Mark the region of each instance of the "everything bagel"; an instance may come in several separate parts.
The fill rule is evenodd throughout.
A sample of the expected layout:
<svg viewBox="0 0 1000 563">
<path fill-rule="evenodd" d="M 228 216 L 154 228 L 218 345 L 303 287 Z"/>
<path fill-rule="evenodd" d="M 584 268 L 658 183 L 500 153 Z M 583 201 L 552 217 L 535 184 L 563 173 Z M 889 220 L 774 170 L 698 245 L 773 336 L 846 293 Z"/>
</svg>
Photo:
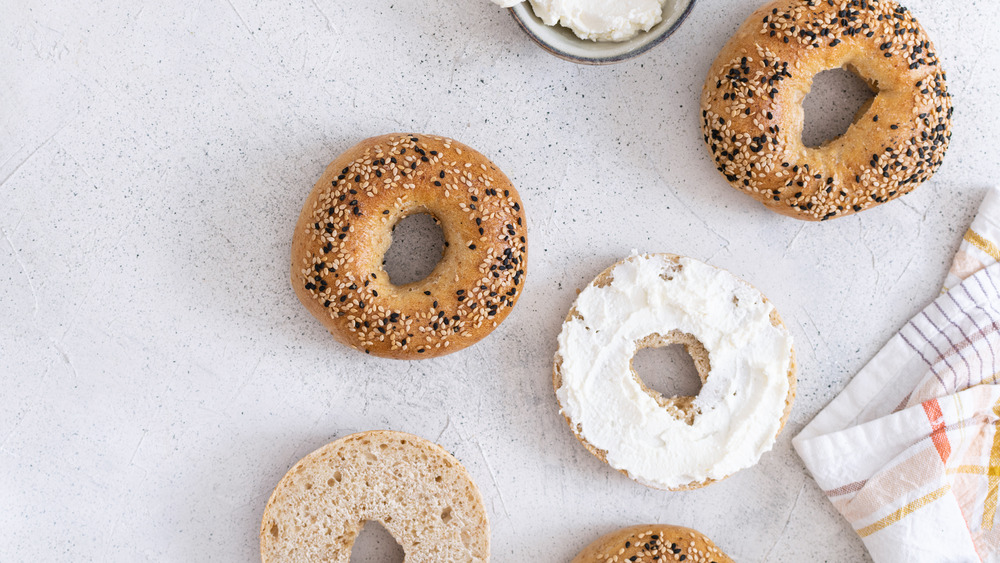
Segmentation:
<svg viewBox="0 0 1000 563">
<path fill-rule="evenodd" d="M 571 563 L 650 563 L 676 561 L 685 561 L 691 563 L 732 563 L 732 559 L 724 553 L 705 535 L 691 529 L 677 526 L 657 525 L 641 525 L 622 529 L 603 536 L 591 543 L 574 558 Z"/>
<path fill-rule="evenodd" d="M 753 13 L 721 51 L 710 70 L 701 96 L 703 135 L 717 167 L 732 186 L 747 193 L 777 213 L 805 220 L 824 220 L 853 214 L 904 195 L 932 176 L 939 167 L 950 142 L 952 107 L 945 74 L 929 38 L 907 9 L 890 0 L 776 0 Z M 861 110 L 845 134 L 817 148 L 803 146 L 803 102 L 817 73 L 842 66 L 856 73 L 877 93 L 871 104 Z"/>
<path fill-rule="evenodd" d="M 390 358 L 407 359 L 438 356 L 462 349 L 485 337 L 505 318 L 519 298 L 526 270 L 527 244 L 523 210 L 519 195 L 506 176 L 482 154 L 450 139 L 410 134 L 394 134 L 367 139 L 342 154 L 327 168 L 305 203 L 293 236 L 291 278 L 293 287 L 303 304 L 339 341 L 369 353 Z M 428 213 L 441 223 L 445 239 L 444 255 L 431 274 L 422 280 L 401 286 L 393 285 L 381 262 L 392 241 L 392 228 L 401 218 L 418 213 Z"/>
</svg>

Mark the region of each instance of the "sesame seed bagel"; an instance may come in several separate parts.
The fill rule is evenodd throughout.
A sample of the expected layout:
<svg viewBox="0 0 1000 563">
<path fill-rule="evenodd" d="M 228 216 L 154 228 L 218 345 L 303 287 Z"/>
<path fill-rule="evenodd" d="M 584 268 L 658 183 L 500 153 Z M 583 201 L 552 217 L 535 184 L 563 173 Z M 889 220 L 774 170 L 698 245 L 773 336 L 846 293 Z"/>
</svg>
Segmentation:
<svg viewBox="0 0 1000 563">
<path fill-rule="evenodd" d="M 406 563 L 437 563 L 443 561 L 484 563 L 489 560 L 490 544 L 489 524 L 480 492 L 460 462 L 441 447 L 411 434 L 391 431 L 370 431 L 347 436 L 318 449 L 297 462 L 278 483 L 265 508 L 260 529 L 260 546 L 263 563 L 327 561 L 333 563 L 349 563 L 354 541 L 367 521 L 378 520 L 404 549 Z"/>
<path fill-rule="evenodd" d="M 679 491 L 703 487 L 756 463 L 773 445 L 788 418 L 796 393 L 795 358 L 791 337 L 771 303 L 751 285 L 725 271 L 691 259 L 669 254 L 634 254 L 603 271 L 578 296 L 563 325 L 553 368 L 553 383 L 560 410 L 577 439 L 594 455 L 629 478 L 652 488 Z M 692 359 L 703 385 L 696 397 L 666 397 L 645 385 L 632 367 L 632 358 L 640 348 L 682 344 Z"/>
<path fill-rule="evenodd" d="M 677 526 L 659 525 L 641 525 L 621 529 L 603 536 L 591 543 L 573 559 L 571 563 L 660 563 L 668 561 L 686 561 L 690 563 L 733 563 L 732 559 L 720 550 L 708 537 L 692 529 Z"/>
<path fill-rule="evenodd" d="M 439 356 L 467 347 L 488 335 L 509 313 L 519 297 L 526 270 L 527 245 L 524 213 L 519 195 L 506 176 L 482 154 L 450 139 L 414 134 L 392 134 L 368 139 L 347 150 L 329 165 L 304 204 L 293 237 L 291 274 L 292 286 L 305 307 L 342 343 L 385 358 L 408 359 Z M 421 213 L 431 214 L 441 225 L 445 240 L 443 257 L 426 279 L 404 285 L 394 285 L 383 267 L 383 257 L 391 244 L 393 227 L 403 217 Z"/>
<path fill-rule="evenodd" d="M 889 0 L 775 0 L 753 13 L 720 52 L 709 72 L 702 94 L 703 135 L 717 167 L 731 184 L 780 214 L 806 220 L 824 220 L 853 214 L 907 194 L 933 175 L 940 166 L 950 142 L 952 107 L 944 73 L 927 34 L 907 9 Z M 816 148 L 804 146 L 802 139 L 804 113 L 802 104 L 816 74 L 833 68 L 847 68 L 866 80 L 876 94 L 870 104 L 860 110 L 845 134 Z"/>
</svg>

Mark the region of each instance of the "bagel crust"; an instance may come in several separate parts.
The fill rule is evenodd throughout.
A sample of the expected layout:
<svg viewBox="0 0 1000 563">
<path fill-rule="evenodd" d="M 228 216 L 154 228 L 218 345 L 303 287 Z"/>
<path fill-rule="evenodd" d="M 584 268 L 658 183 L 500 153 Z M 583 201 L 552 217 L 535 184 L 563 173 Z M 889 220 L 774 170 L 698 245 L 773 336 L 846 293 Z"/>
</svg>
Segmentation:
<svg viewBox="0 0 1000 563">
<path fill-rule="evenodd" d="M 372 354 L 401 360 L 439 356 L 465 348 L 489 334 L 508 314 L 519 297 L 526 270 L 527 243 L 523 207 L 517 190 L 495 165 L 475 150 L 446 138 L 402 133 L 370 138 L 349 149 L 329 165 L 304 204 L 292 242 L 291 284 L 303 304 L 340 342 Z M 441 224 L 445 238 L 443 258 L 424 280 L 400 286 L 393 285 L 383 267 L 384 256 L 392 242 L 392 228 L 402 218 L 417 213 L 429 213 Z"/>
<path fill-rule="evenodd" d="M 944 71 L 925 31 L 906 8 L 890 0 L 775 0 L 753 13 L 721 51 L 710 70 L 702 95 L 703 135 L 718 169 L 731 184 L 780 214 L 806 220 L 824 220 L 853 214 L 904 195 L 932 176 L 940 166 L 950 141 L 952 108 Z M 864 78 L 877 94 L 870 104 L 861 110 L 845 134 L 816 148 L 803 146 L 803 102 L 817 73 L 842 66 Z"/>
<path fill-rule="evenodd" d="M 686 561 L 692 563 L 733 563 L 732 559 L 720 550 L 708 537 L 692 529 L 677 526 L 657 525 L 641 525 L 625 528 L 605 535 L 591 543 L 574 558 L 571 563 L 624 563 L 628 562 L 641 563 L 650 563 L 666 561 Z"/>
</svg>

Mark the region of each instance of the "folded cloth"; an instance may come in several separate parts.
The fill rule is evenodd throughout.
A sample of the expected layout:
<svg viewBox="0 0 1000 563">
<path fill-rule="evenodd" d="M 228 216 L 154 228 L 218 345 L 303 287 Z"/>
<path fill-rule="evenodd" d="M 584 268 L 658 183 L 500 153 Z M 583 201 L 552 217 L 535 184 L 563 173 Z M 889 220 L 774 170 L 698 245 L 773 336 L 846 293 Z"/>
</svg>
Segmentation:
<svg viewBox="0 0 1000 563">
<path fill-rule="evenodd" d="M 988 192 L 981 206 L 978 214 L 970 228 L 966 233 L 954 260 L 944 285 L 945 292 L 962 282 L 976 272 L 1000 261 L 1000 225 L 1000 189 L 995 188 Z"/>
<path fill-rule="evenodd" d="M 860 535 L 875 562 L 1000 562 L 1000 522 L 996 521 L 1000 489 L 1000 353 L 1000 190 L 991 190 L 961 245 L 945 284 L 946 291 L 898 332 L 815 419 L 793 441 L 794 447 L 829 499 Z"/>
</svg>

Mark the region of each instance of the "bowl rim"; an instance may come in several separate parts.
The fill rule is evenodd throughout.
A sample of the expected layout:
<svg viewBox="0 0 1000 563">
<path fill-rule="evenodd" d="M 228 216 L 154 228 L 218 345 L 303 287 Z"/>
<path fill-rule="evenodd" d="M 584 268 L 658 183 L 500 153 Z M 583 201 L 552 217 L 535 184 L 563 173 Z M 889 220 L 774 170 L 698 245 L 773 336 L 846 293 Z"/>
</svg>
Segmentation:
<svg viewBox="0 0 1000 563">
<path fill-rule="evenodd" d="M 673 35 L 690 14 L 697 0 L 686 0 L 687 4 L 683 11 L 670 27 L 661 32 L 659 36 L 635 49 L 617 55 L 607 56 L 584 57 L 568 53 L 545 41 L 533 31 L 530 25 L 521 17 L 516 8 L 530 3 L 525 0 L 517 6 L 508 8 L 512 17 L 529 38 L 544 50 L 561 59 L 579 64 L 596 65 L 604 65 L 617 63 L 637 57 L 645 53 L 664 42 L 667 38 Z M 528 5 L 526 9 L 533 9 Z"/>
</svg>

